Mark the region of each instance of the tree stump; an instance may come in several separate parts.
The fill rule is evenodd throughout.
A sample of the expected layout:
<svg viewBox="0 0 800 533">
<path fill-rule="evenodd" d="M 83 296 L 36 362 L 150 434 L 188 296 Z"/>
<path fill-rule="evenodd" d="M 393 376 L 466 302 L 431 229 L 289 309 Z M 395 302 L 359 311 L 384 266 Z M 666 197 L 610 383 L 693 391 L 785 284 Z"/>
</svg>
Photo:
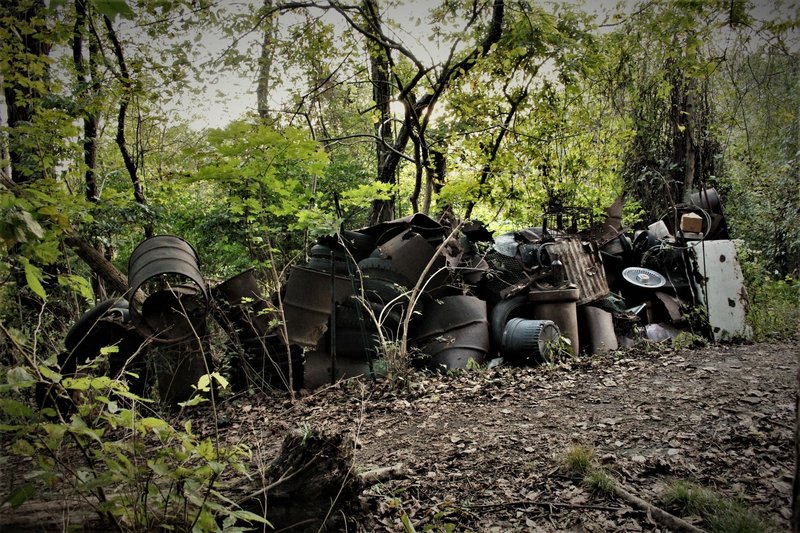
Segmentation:
<svg viewBox="0 0 800 533">
<path fill-rule="evenodd" d="M 268 486 L 256 491 L 241 502 L 243 508 L 266 517 L 277 530 L 296 532 L 316 532 L 321 530 L 336 531 L 342 530 L 342 522 L 358 504 L 358 496 L 362 489 L 361 480 L 354 470 L 354 443 L 350 436 L 343 434 L 325 434 L 314 432 L 290 433 L 285 437 L 280 453 L 269 469 Z"/>
</svg>

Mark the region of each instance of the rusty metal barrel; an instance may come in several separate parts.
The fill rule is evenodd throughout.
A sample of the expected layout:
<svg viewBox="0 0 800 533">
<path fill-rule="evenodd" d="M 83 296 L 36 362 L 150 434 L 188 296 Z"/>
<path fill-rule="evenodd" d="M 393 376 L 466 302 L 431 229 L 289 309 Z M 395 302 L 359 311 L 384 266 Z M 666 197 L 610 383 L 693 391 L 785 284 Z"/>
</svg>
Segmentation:
<svg viewBox="0 0 800 533">
<path fill-rule="evenodd" d="M 316 346 L 319 340 L 327 329 L 331 311 L 335 304 L 343 302 L 348 299 L 353 292 L 353 281 L 349 278 L 307 268 L 294 266 L 291 270 L 286 285 L 286 292 L 283 302 L 285 321 L 289 339 L 291 343 L 303 346 Z"/>
<path fill-rule="evenodd" d="M 554 322 L 550 320 L 532 320 L 520 318 L 512 318 L 506 324 L 502 335 L 501 354 L 512 363 L 519 364 L 535 365 L 549 362 L 552 358 L 552 353 L 554 349 L 554 345 L 559 339 L 560 331 Z"/>
<path fill-rule="evenodd" d="M 209 290 L 200 271 L 197 253 L 189 243 L 179 237 L 170 235 L 159 235 L 147 239 L 138 245 L 129 258 L 128 269 L 128 284 L 130 288 L 130 316 L 134 327 L 144 336 L 161 343 L 174 343 L 184 341 L 196 335 L 203 329 L 209 307 Z"/>
<path fill-rule="evenodd" d="M 431 302 L 425 306 L 425 320 L 415 333 L 415 344 L 421 347 L 422 352 L 431 356 L 430 366 L 439 369 L 451 369 L 466 368 L 471 359 L 478 364 L 484 363 L 489 347 L 489 329 L 486 302 L 475 297 L 461 295 L 445 297 Z"/>
</svg>

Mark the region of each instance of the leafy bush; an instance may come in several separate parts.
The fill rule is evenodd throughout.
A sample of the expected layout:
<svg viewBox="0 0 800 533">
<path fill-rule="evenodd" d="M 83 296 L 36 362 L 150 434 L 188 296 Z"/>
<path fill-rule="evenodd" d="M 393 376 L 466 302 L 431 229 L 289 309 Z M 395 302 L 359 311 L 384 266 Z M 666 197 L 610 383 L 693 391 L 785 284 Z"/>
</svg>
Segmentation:
<svg viewBox="0 0 800 533">
<path fill-rule="evenodd" d="M 753 329 L 755 341 L 761 341 L 771 339 L 787 339 L 797 334 L 800 323 L 800 280 L 787 276 L 782 278 L 767 270 L 760 252 L 740 244 L 738 252 L 749 297 L 748 320 Z"/>
<path fill-rule="evenodd" d="M 251 454 L 243 443 L 226 448 L 208 437 L 203 438 L 193 433 L 190 421 L 182 428 L 176 428 L 162 418 L 148 411 L 147 400 L 130 393 L 125 383 L 105 376 L 96 377 L 86 373 L 66 378 L 48 366 L 41 365 L 36 368 L 20 366 L 9 369 L 4 384 L 0 385 L 0 427 L 12 455 L 31 458 L 36 466 L 26 477 L 26 482 L 14 489 L 6 501 L 16 507 L 45 488 L 68 487 L 109 522 L 124 531 L 150 531 L 156 529 L 173 529 L 198 531 L 239 530 L 237 522 L 268 523 L 264 518 L 243 510 L 220 492 L 225 486 L 223 474 L 233 471 L 247 476 L 245 462 Z M 24 399 L 38 383 L 56 392 L 59 411 L 52 406 L 36 411 Z M 212 376 L 203 376 L 203 381 L 208 383 Z M 80 394 L 80 402 L 70 399 Z"/>
</svg>

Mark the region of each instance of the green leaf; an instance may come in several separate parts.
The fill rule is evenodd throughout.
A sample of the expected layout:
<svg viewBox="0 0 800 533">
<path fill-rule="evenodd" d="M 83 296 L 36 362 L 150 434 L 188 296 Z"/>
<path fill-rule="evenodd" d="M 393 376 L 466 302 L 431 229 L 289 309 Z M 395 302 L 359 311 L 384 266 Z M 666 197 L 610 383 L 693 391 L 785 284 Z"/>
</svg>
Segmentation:
<svg viewBox="0 0 800 533">
<path fill-rule="evenodd" d="M 8 371 L 6 378 L 8 383 L 12 388 L 23 387 L 29 387 L 35 383 L 35 379 L 30 374 L 24 367 L 15 367 Z"/>
<path fill-rule="evenodd" d="M 33 410 L 26 405 L 16 400 L 5 398 L 7 399 L 0 399 L 0 411 L 11 417 L 29 417 L 33 415 Z"/>
<path fill-rule="evenodd" d="M 111 354 L 118 353 L 119 351 L 119 347 L 115 345 L 110 345 L 112 346 L 106 346 L 101 348 L 100 350 L 100 354 L 104 356 L 107 356 Z"/>
<path fill-rule="evenodd" d="M 65 378 L 63 381 L 63 386 L 68 389 L 83 391 L 88 390 L 91 385 L 92 378 L 88 377 L 82 377 L 78 378 Z"/>
<path fill-rule="evenodd" d="M 19 216 L 19 217 L 24 223 L 27 230 L 41 240 L 44 236 L 44 231 L 37 221 L 34 219 L 30 213 L 26 211 L 22 211 Z"/>
<path fill-rule="evenodd" d="M 100 14 L 105 16 L 112 20 L 118 15 L 124 18 L 130 19 L 134 18 L 135 14 L 131 8 L 127 4 L 124 0 L 94 0 L 94 5 L 96 9 Z"/>
<path fill-rule="evenodd" d="M 218 372 L 213 372 L 211 375 L 218 383 L 222 389 L 227 389 L 227 388 L 229 384 L 228 380 Z"/>
<path fill-rule="evenodd" d="M 36 450 L 31 443 L 24 439 L 18 439 L 13 442 L 11 447 L 11 451 L 15 454 L 20 456 L 29 457 L 36 455 Z"/>
<path fill-rule="evenodd" d="M 177 404 L 181 407 L 192 407 L 208 401 L 207 399 L 200 396 L 196 396 L 184 402 L 180 402 Z"/>
<path fill-rule="evenodd" d="M 62 275 L 57 279 L 60 285 L 65 286 L 79 294 L 85 299 L 90 300 L 94 297 L 93 291 L 90 282 L 83 277 L 78 275 Z"/>
<path fill-rule="evenodd" d="M 201 457 L 207 461 L 213 460 L 216 456 L 213 444 L 210 439 L 204 439 L 197 448 L 197 452 Z"/>
<path fill-rule="evenodd" d="M 170 427 L 168 423 L 162 419 L 155 417 L 145 417 L 140 420 L 139 423 L 141 426 L 147 430 L 153 429 L 158 430 L 168 429 Z"/>
<path fill-rule="evenodd" d="M 408 516 L 404 511 L 401 516 L 401 521 L 404 527 L 406 533 L 416 533 L 416 531 Z"/>
<path fill-rule="evenodd" d="M 244 510 L 231 511 L 231 515 L 238 519 L 243 520 L 249 522 L 255 522 L 265 524 L 272 528 L 272 524 L 263 517 L 254 513 Z"/>
<path fill-rule="evenodd" d="M 171 467 L 162 461 L 157 461 L 148 460 L 147 463 L 148 467 L 155 473 L 162 476 L 169 476 L 172 471 Z"/>
<path fill-rule="evenodd" d="M 41 298 L 46 301 L 47 296 L 42 284 L 43 279 L 43 275 L 40 269 L 29 262 L 26 257 L 19 258 L 23 264 L 27 284 L 34 293 Z"/>
<path fill-rule="evenodd" d="M 115 390 L 115 394 L 122 397 L 143 402 L 150 403 L 154 402 L 154 400 L 148 398 L 144 398 L 128 391 L 123 389 Z"/>
<path fill-rule="evenodd" d="M 62 375 L 55 371 L 44 365 L 40 365 L 39 370 L 43 377 L 48 380 L 54 383 L 58 383 L 62 380 Z"/>
<path fill-rule="evenodd" d="M 23 485 L 12 490 L 10 494 L 3 500 L 2 505 L 9 504 L 13 509 L 18 507 L 27 500 L 35 493 L 35 489 L 33 485 L 29 483 Z"/>
<path fill-rule="evenodd" d="M 113 381 L 110 377 L 106 376 L 101 376 L 92 379 L 90 385 L 92 389 L 99 390 L 104 390 L 109 388 Z"/>
<path fill-rule="evenodd" d="M 210 391 L 211 376 L 208 374 L 203 374 L 199 379 L 196 386 L 197 390 L 204 392 Z"/>
<path fill-rule="evenodd" d="M 97 429 L 89 427 L 83 419 L 78 415 L 73 416 L 68 428 L 73 435 L 82 435 L 90 438 L 101 444 L 103 443 L 101 438 L 104 432 L 103 428 L 97 428 Z"/>
</svg>

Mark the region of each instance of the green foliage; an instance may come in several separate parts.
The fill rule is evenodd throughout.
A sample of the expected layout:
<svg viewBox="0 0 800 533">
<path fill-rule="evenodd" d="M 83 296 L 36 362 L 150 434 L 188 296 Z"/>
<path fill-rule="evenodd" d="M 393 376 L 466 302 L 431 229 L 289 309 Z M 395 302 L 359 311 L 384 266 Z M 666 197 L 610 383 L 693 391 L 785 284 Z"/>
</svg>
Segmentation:
<svg viewBox="0 0 800 533">
<path fill-rule="evenodd" d="M 475 217 L 499 225 L 540 225 L 542 215 L 552 199 L 557 198 L 564 204 L 599 209 L 611 203 L 622 187 L 617 170 L 629 133 L 625 119 L 614 115 L 601 94 L 591 89 L 596 71 L 605 68 L 605 58 L 598 52 L 591 21 L 582 13 L 563 6 L 556 14 L 546 12 L 543 8 L 529 7 L 533 11 L 510 19 L 508 29 L 493 56 L 482 61 L 459 87 L 454 87 L 447 97 L 448 116 L 443 121 L 442 135 L 446 135 L 450 153 L 447 181 L 438 200 L 454 207 L 458 211 L 476 201 Z M 544 74 L 544 64 L 553 68 L 553 76 Z M 510 120 L 511 131 L 501 125 L 501 119 Z"/>
<path fill-rule="evenodd" d="M 32 459 L 37 467 L 25 477 L 26 482 L 12 489 L 7 501 L 15 507 L 53 486 L 69 486 L 77 497 L 99 500 L 98 512 L 121 529 L 132 531 L 147 531 L 155 529 L 175 529 L 201 531 L 215 531 L 230 530 L 240 523 L 269 524 L 264 518 L 243 510 L 223 495 L 225 473 L 231 472 L 245 476 L 250 453 L 244 445 L 222 446 L 210 438 L 195 435 L 188 421 L 183 428 L 176 428 L 160 417 L 147 413 L 146 400 L 129 392 L 124 382 L 89 375 L 64 378 L 53 369 L 41 364 L 37 369 L 18 367 L 10 369 L 0 390 L 4 397 L 0 401 L 0 430 L 9 441 L 11 454 Z M 32 372 L 37 375 L 40 386 L 51 387 L 63 401 L 80 393 L 81 399 L 75 402 L 75 412 L 67 418 L 50 406 L 39 412 L 27 406 L 23 396 L 36 384 Z M 212 378 L 225 386 L 224 379 L 216 373 L 202 377 L 197 386 L 198 390 L 209 389 Z M 82 458 L 76 465 L 74 457 Z"/>
<path fill-rule="evenodd" d="M 268 245 L 267 235 L 278 233 L 277 238 L 283 240 L 286 230 L 302 230 L 315 220 L 304 211 L 312 206 L 316 198 L 315 184 L 323 173 L 328 161 L 326 153 L 302 131 L 290 128 L 280 133 L 263 125 L 244 121 L 238 121 L 221 130 L 211 130 L 208 134 L 209 151 L 190 181 L 212 183 L 217 191 L 224 191 L 226 199 L 225 207 L 229 221 L 243 228 L 243 243 L 256 258 L 265 259 L 264 251 Z"/>
<path fill-rule="evenodd" d="M 743 500 L 727 498 L 708 488 L 682 480 L 678 480 L 667 485 L 662 492 L 661 498 L 667 508 L 676 511 L 685 516 L 690 515 L 701 516 L 708 525 L 709 531 L 721 533 L 759 533 L 773 530 L 774 524 L 770 524 L 763 518 L 753 511 Z"/>
<path fill-rule="evenodd" d="M 724 104 L 720 106 L 725 120 L 719 127 L 731 124 L 721 132 L 730 138 L 729 158 L 726 165 L 728 172 L 721 184 L 727 202 L 725 207 L 735 236 L 746 240 L 750 247 L 764 252 L 760 260 L 769 271 L 777 270 L 780 276 L 790 275 L 797 278 L 800 261 L 800 195 L 798 184 L 798 156 L 800 152 L 800 126 L 796 110 L 800 104 L 800 58 L 765 46 L 731 62 L 719 83 Z"/>
<path fill-rule="evenodd" d="M 800 327 L 800 281 L 789 276 L 781 277 L 777 271 L 770 272 L 764 260 L 764 253 L 751 249 L 741 242 L 737 250 L 747 290 L 748 300 L 747 321 L 753 329 L 753 336 L 756 341 L 763 341 L 771 339 L 783 339 L 787 340 L 795 338 Z"/>
</svg>

